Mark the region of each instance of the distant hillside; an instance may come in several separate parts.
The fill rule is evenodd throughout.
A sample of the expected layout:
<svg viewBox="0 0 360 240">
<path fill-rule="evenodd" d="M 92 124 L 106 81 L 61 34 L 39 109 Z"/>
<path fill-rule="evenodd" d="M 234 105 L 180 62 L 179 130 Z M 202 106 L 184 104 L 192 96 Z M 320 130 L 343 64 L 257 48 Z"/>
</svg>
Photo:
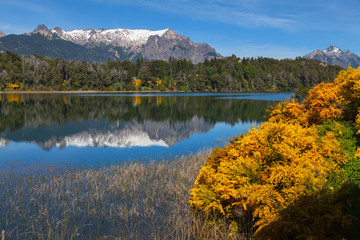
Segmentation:
<svg viewBox="0 0 360 240">
<path fill-rule="evenodd" d="M 91 48 L 89 49 L 82 46 L 69 41 L 67 41 L 60 39 L 50 39 L 39 33 L 28 35 L 8 35 L 4 37 L 0 38 L 0 50 L 8 50 L 16 53 L 20 55 L 25 56 L 35 54 L 42 56 L 46 56 L 52 58 L 61 58 L 69 60 L 81 60 L 93 62 L 105 62 L 109 56 L 103 49 L 98 48 Z M 111 60 L 115 60 L 115 58 L 110 57 Z"/>
<path fill-rule="evenodd" d="M 356 68 L 360 66 L 360 57 L 357 55 L 353 53 L 348 50 L 344 51 L 335 46 L 331 45 L 327 49 L 323 50 L 317 50 L 315 51 L 305 55 L 304 58 L 312 59 L 316 59 L 329 64 L 334 65 L 338 65 L 346 69 L 349 65 L 349 63 L 352 67 Z"/>
<path fill-rule="evenodd" d="M 58 27 L 50 30 L 44 25 L 39 25 L 33 32 L 22 35 L 0 35 L 0 50 L 9 50 L 23 56 L 32 54 L 36 54 L 53 58 L 59 57 L 68 60 L 83 60 L 91 62 L 105 62 L 109 59 L 114 61 L 121 60 L 135 61 L 141 58 L 145 60 L 167 60 L 171 57 L 177 59 L 185 59 L 190 60 L 194 63 L 202 62 L 215 57 L 222 57 L 220 54 L 216 53 L 215 49 L 205 43 L 194 43 L 188 38 L 176 33 L 170 29 L 166 29 L 157 31 L 145 30 L 113 29 L 92 29 L 65 31 Z"/>
</svg>

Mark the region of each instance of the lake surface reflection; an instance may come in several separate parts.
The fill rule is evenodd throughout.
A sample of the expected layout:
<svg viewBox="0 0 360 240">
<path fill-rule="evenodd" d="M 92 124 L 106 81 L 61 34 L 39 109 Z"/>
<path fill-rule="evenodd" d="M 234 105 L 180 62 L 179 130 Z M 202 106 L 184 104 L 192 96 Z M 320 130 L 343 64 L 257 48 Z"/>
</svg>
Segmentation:
<svg viewBox="0 0 360 240">
<path fill-rule="evenodd" d="M 271 93 L 237 94 L 230 94 L 0 94 L 0 173 L 32 167 L 36 168 L 56 165 L 71 167 L 77 166 L 86 167 L 99 167 L 130 160 L 137 161 L 155 160 L 172 157 L 193 152 L 206 147 L 220 146 L 226 143 L 228 139 L 245 132 L 254 125 L 259 125 L 263 120 L 267 110 L 272 105 L 291 97 L 291 93 Z"/>
</svg>

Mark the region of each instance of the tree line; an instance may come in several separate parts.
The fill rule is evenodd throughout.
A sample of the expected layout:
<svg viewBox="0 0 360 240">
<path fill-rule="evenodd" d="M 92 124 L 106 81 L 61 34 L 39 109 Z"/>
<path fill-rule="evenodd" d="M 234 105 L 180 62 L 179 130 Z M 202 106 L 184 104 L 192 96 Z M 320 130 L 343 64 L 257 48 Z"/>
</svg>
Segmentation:
<svg viewBox="0 0 360 240">
<path fill-rule="evenodd" d="M 169 58 L 169 61 L 155 60 L 146 62 L 139 58 L 136 62 L 124 61 L 107 61 L 107 63 L 91 63 L 83 61 L 68 61 L 58 58 L 53 59 L 36 55 L 22 57 L 10 51 L 0 52 L 0 87 L 2 91 L 15 89 L 28 90 L 97 90 L 120 91 L 177 91 L 200 92 L 251 92 L 274 91 L 291 91 L 312 87 L 321 82 L 331 82 L 342 68 L 338 66 L 328 65 L 315 60 L 300 58 L 279 60 L 261 57 L 257 58 L 239 58 L 234 55 L 227 58 L 207 60 L 203 63 L 193 64 L 190 60 Z"/>
</svg>

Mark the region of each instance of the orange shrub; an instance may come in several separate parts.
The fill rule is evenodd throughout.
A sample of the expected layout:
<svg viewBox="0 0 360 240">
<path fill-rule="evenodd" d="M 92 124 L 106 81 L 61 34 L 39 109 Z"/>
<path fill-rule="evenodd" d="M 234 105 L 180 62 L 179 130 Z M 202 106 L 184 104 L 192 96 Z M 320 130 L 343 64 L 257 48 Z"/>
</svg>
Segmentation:
<svg viewBox="0 0 360 240">
<path fill-rule="evenodd" d="M 352 104 L 356 103 L 360 105 L 360 67 L 356 69 L 350 67 L 346 70 L 344 70 L 340 72 L 338 76 L 334 81 L 334 82 L 338 89 L 339 101 L 342 104 Z"/>
<path fill-rule="evenodd" d="M 274 121 L 283 120 L 289 122 L 298 122 L 305 126 L 320 123 L 328 119 L 342 119 L 354 121 L 360 107 L 360 67 L 356 69 L 350 67 L 346 70 L 341 71 L 333 83 L 321 83 L 310 90 L 308 96 L 303 103 L 298 103 L 293 100 L 287 103 L 283 102 L 273 108 L 270 114 L 270 121 Z"/>
<path fill-rule="evenodd" d="M 317 123 L 329 119 L 337 119 L 341 117 L 341 109 L 338 108 L 337 102 L 338 98 L 336 86 L 332 83 L 320 83 L 309 91 L 309 95 L 304 101 L 304 107 L 306 108 L 308 115 L 308 123 Z"/>
<path fill-rule="evenodd" d="M 270 113 L 270 117 L 269 121 L 277 121 L 282 120 L 291 123 L 297 122 L 304 126 L 310 126 L 308 125 L 319 123 L 328 119 L 339 119 L 342 112 L 338 104 L 338 93 L 337 89 L 335 85 L 331 83 L 321 83 L 312 89 L 311 89 L 308 96 L 303 103 L 298 103 L 293 99 L 289 102 L 282 102 L 275 106 Z"/>
<path fill-rule="evenodd" d="M 275 122 L 282 121 L 286 122 L 293 123 L 297 122 L 304 126 L 308 126 L 308 118 L 306 110 L 303 104 L 301 104 L 297 102 L 296 103 L 294 99 L 292 99 L 288 102 L 281 102 L 271 109 L 270 113 L 270 117 L 269 121 L 273 121 Z"/>
<path fill-rule="evenodd" d="M 258 129 L 251 130 L 248 135 L 235 139 L 228 145 L 221 149 L 215 149 L 207 163 L 201 170 L 194 187 L 191 191 L 190 203 L 192 207 L 202 210 L 206 214 L 221 214 L 236 222 L 237 212 L 246 212 L 251 213 L 258 230 L 276 220 L 279 212 L 300 196 L 315 192 L 325 188 L 331 191 L 333 186 L 328 185 L 328 173 L 332 171 L 332 176 L 340 177 L 343 172 L 338 165 L 344 162 L 345 158 L 341 154 L 338 142 L 332 134 L 328 134 L 324 137 L 320 137 L 315 127 L 306 128 L 297 123 L 289 124 L 280 121 L 278 122 L 266 122 Z"/>
<path fill-rule="evenodd" d="M 344 111 L 343 116 L 344 119 L 351 120 L 353 121 L 358 112 L 358 108 L 360 107 L 360 67 L 356 69 L 350 67 L 346 70 L 342 70 L 334 82 L 337 87 L 338 102 L 342 107 Z"/>
<path fill-rule="evenodd" d="M 252 222 L 257 229 L 255 234 L 264 239 L 278 239 L 268 234 L 284 231 L 292 234 L 308 232 L 306 236 L 311 236 L 313 229 L 320 228 L 318 236 L 328 236 L 351 225 L 350 217 L 344 215 L 343 208 L 348 202 L 344 202 L 328 211 L 337 192 L 341 190 L 344 182 L 360 182 L 360 148 L 355 137 L 349 128 L 343 126 L 353 126 L 354 121 L 360 133 L 360 68 L 356 69 L 349 67 L 346 71 L 342 71 L 333 83 L 321 83 L 310 90 L 307 98 L 301 104 L 293 100 L 280 103 L 271 109 L 269 120 L 257 129 L 253 128 L 248 135 L 234 138 L 227 146 L 215 149 L 198 176 L 193 189 L 190 190 L 190 205 L 195 209 L 201 210 L 207 215 L 223 215 L 230 220 L 235 231 L 240 226 L 236 225 L 244 220 L 246 216 L 252 216 Z M 322 209 L 317 216 L 308 215 L 312 211 L 300 211 L 303 203 L 313 204 L 318 209 Z M 322 224 L 309 228 L 302 220 L 306 214 L 307 221 L 319 223 L 319 219 L 332 219 L 331 224 Z M 333 120 L 351 120 L 345 125 Z M 294 219 L 290 216 L 298 212 L 300 217 Z M 293 220 L 294 224 L 284 224 L 284 222 Z M 343 128 L 347 135 L 343 138 Z M 290 225 L 296 229 L 289 230 Z"/>
</svg>

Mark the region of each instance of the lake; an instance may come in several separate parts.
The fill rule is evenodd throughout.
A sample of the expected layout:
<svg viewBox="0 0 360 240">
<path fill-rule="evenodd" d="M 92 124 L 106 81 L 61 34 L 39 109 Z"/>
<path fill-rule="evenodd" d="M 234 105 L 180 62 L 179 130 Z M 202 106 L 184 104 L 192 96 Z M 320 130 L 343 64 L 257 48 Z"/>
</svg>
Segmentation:
<svg viewBox="0 0 360 240">
<path fill-rule="evenodd" d="M 101 167 L 128 161 L 142 161 L 167 159 L 171 160 L 176 156 L 195 152 L 206 147 L 222 146 L 227 143 L 228 139 L 246 132 L 251 128 L 262 123 L 266 114 L 266 110 L 279 101 L 285 100 L 291 97 L 292 93 L 228 93 L 224 94 L 182 93 L 170 93 L 112 94 L 108 93 L 94 94 L 0 94 L 0 173 L 8 173 L 25 169 L 40 169 L 51 166 L 78 167 Z"/>
</svg>

